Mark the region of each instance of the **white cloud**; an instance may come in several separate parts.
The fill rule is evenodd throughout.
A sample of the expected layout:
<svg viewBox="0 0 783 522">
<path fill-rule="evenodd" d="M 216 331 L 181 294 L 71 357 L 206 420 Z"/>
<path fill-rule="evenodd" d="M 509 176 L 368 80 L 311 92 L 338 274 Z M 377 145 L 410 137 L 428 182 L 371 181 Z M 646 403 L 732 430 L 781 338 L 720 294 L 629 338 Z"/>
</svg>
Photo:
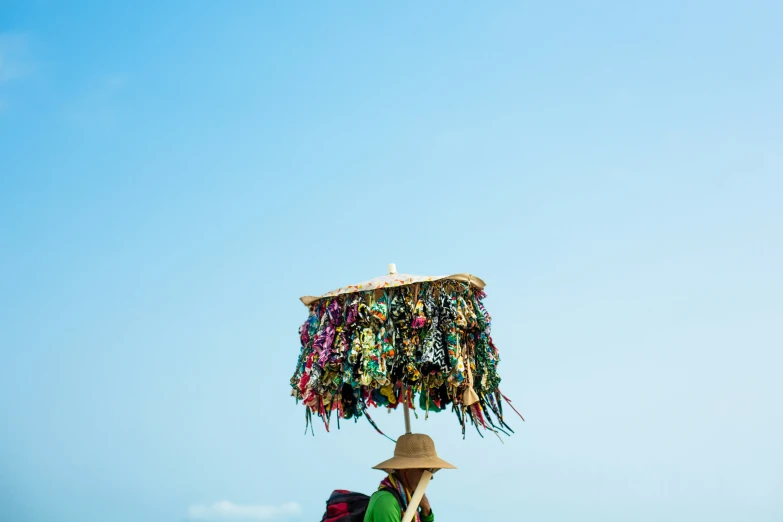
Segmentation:
<svg viewBox="0 0 783 522">
<path fill-rule="evenodd" d="M 188 513 L 189 520 L 212 520 L 216 521 L 233 520 L 242 520 L 259 521 L 278 520 L 294 516 L 301 514 L 301 508 L 297 503 L 291 502 L 277 506 L 273 505 L 238 505 L 225 500 L 209 505 L 194 505 L 189 508 Z"/>
<path fill-rule="evenodd" d="M 6 83 L 12 80 L 18 79 L 28 75 L 33 68 L 26 62 L 25 57 L 27 53 L 27 36 L 23 34 L 9 33 L 0 33 L 0 84 Z"/>
<path fill-rule="evenodd" d="M 103 129 L 111 128 L 121 114 L 123 93 L 129 81 L 127 74 L 118 73 L 105 75 L 97 76 L 85 82 L 82 92 L 67 103 L 64 107 L 64 114 L 68 121 L 80 126 Z"/>
<path fill-rule="evenodd" d="M 111 89 L 119 89 L 123 87 L 127 84 L 127 76 L 123 74 L 114 74 L 105 77 L 104 82 L 106 88 Z"/>
<path fill-rule="evenodd" d="M 28 45 L 28 39 L 26 35 L 15 33 L 0 33 L 0 87 L 2 87 L 10 82 L 24 77 L 30 74 L 33 69 L 26 58 Z M 3 112 L 7 105 L 6 100 L 2 97 L 3 93 L 0 90 L 0 113 Z"/>
</svg>

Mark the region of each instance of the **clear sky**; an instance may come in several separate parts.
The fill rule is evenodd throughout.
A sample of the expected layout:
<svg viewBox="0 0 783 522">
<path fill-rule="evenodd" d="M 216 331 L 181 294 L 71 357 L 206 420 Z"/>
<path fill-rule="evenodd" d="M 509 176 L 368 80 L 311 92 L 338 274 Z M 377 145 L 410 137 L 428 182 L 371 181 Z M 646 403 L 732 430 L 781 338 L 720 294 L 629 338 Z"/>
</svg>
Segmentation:
<svg viewBox="0 0 783 522">
<path fill-rule="evenodd" d="M 433 435 L 441 455 L 461 469 L 438 473 L 429 494 L 438 521 L 498 519 L 540 521 L 778 521 L 783 519 L 783 232 L 783 3 L 660 1 L 652 2 L 275 2 L 0 2 L 0 520 L 19 522 L 180 522 L 194 520 L 318 520 L 332 488 L 373 491 L 381 475 L 369 467 L 390 456 L 394 447 L 364 423 L 304 436 L 304 411 L 288 394 L 298 350 L 297 329 L 308 313 L 297 298 L 381 274 L 392 261 L 402 273 L 437 274 L 467 271 L 485 278 L 504 389 L 527 418 L 505 444 L 470 431 L 464 442 L 451 413 L 416 420 L 413 428 Z M 376 412 L 378 423 L 393 436 L 402 432 L 401 413 Z"/>
</svg>

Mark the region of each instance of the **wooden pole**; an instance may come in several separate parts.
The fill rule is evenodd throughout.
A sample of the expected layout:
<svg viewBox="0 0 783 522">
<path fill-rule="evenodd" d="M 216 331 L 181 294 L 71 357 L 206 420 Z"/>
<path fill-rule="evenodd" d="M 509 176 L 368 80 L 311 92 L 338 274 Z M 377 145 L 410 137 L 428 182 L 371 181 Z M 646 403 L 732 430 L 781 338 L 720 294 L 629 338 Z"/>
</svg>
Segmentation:
<svg viewBox="0 0 783 522">
<path fill-rule="evenodd" d="M 411 522 L 418 508 L 420 502 L 433 475 L 430 470 L 425 470 L 413 494 L 404 516 L 401 522 Z"/>
<path fill-rule="evenodd" d="M 402 392 L 404 404 L 404 410 L 405 430 L 405 434 L 411 434 L 410 417 L 409 407 L 408 402 L 408 390 L 407 386 L 403 384 L 402 387 Z"/>
</svg>

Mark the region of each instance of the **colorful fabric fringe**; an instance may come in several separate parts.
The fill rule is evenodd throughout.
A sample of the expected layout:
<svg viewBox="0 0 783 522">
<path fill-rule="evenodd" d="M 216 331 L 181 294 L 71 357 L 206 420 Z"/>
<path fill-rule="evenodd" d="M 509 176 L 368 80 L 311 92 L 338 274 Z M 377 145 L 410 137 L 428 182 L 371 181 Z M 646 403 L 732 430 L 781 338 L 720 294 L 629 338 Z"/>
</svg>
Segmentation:
<svg viewBox="0 0 783 522">
<path fill-rule="evenodd" d="M 378 429 L 366 413 L 369 406 L 395 408 L 404 400 L 413 408 L 417 394 L 420 407 L 426 411 L 440 411 L 450 406 L 460 422 L 464 437 L 466 421 L 496 433 L 512 431 L 504 421 L 501 400 L 509 401 L 498 390 L 500 379 L 497 369 L 500 357 L 490 335 L 491 318 L 483 304 L 484 292 L 466 283 L 452 280 L 440 280 L 405 286 L 339 295 L 318 300 L 310 304 L 310 315 L 300 329 L 301 350 L 295 373 L 291 379 L 292 395 L 305 403 L 308 424 L 314 414 L 320 417 L 328 430 L 333 412 L 339 419 L 357 419 L 363 415 Z M 473 397 L 472 404 L 463 402 L 465 396 Z M 403 397 L 403 385 L 407 386 L 409 396 Z"/>
</svg>

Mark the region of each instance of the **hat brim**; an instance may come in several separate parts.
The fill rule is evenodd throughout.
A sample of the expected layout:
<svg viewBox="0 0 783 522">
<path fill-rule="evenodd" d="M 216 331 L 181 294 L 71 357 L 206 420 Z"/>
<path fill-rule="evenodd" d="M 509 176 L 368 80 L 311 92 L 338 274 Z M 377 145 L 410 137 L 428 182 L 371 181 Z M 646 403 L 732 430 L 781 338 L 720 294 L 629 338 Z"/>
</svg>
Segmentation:
<svg viewBox="0 0 783 522">
<path fill-rule="evenodd" d="M 422 457 L 418 458 L 394 457 L 373 466 L 373 469 L 386 470 L 415 469 L 457 469 L 455 466 L 437 457 L 429 458 Z"/>
</svg>

